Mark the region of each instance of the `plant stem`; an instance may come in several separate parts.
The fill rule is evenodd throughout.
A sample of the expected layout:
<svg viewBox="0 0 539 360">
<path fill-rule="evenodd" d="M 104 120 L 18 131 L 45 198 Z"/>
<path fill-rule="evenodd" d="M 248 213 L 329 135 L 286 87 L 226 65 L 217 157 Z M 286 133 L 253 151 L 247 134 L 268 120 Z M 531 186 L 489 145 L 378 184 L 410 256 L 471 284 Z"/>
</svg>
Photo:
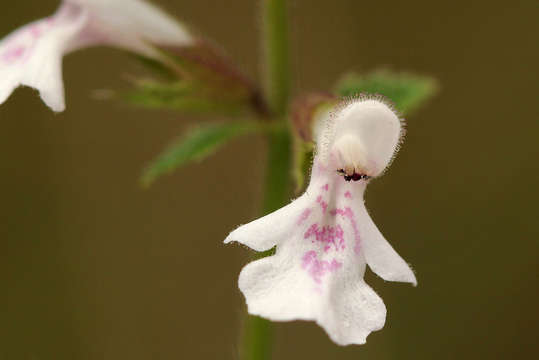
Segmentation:
<svg viewBox="0 0 539 360">
<path fill-rule="evenodd" d="M 288 62 L 288 35 L 287 0 L 262 0 L 263 30 L 262 38 L 265 69 L 264 73 L 266 102 L 275 121 L 286 121 L 286 114 L 289 98 L 289 86 L 290 80 Z M 289 199 L 290 189 L 291 145 L 289 128 L 284 126 L 268 135 L 267 139 L 268 149 L 264 196 L 262 210 L 264 215 L 276 210 L 286 204 Z M 272 324 L 267 320 L 253 316 L 248 316 L 245 320 L 241 358 L 245 360 L 271 360 Z M 273 254 L 272 250 L 257 254 L 256 259 Z"/>
<path fill-rule="evenodd" d="M 264 70 L 265 91 L 266 99 L 270 108 L 274 115 L 281 117 L 285 114 L 288 106 L 290 82 L 288 48 L 288 29 L 287 0 L 262 0 L 263 29 L 262 38 L 265 72 Z"/>
<path fill-rule="evenodd" d="M 268 152 L 265 191 L 263 203 L 263 213 L 267 214 L 285 205 L 289 197 L 290 181 L 290 154 L 291 148 L 288 128 L 277 130 L 268 136 Z M 272 335 L 272 323 L 265 319 L 258 317 L 248 315 L 245 320 L 244 327 L 242 355 L 242 360 L 267 360 L 271 359 Z M 265 252 L 255 254 L 255 260 L 266 256 L 273 255 L 274 251 L 270 250 Z"/>
</svg>

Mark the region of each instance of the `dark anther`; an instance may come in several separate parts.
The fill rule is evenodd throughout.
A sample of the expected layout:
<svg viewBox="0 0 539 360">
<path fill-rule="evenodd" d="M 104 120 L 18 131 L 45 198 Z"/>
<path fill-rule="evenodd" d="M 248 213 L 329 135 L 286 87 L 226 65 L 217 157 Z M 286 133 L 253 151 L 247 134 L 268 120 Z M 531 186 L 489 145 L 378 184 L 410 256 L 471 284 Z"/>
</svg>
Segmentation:
<svg viewBox="0 0 539 360">
<path fill-rule="evenodd" d="M 363 179 L 367 180 L 371 178 L 370 176 L 363 174 L 354 173 L 351 175 L 347 175 L 344 169 L 338 169 L 337 172 L 338 174 L 343 176 L 346 182 L 347 181 L 348 182 L 352 180 L 354 181 L 358 181 Z"/>
</svg>

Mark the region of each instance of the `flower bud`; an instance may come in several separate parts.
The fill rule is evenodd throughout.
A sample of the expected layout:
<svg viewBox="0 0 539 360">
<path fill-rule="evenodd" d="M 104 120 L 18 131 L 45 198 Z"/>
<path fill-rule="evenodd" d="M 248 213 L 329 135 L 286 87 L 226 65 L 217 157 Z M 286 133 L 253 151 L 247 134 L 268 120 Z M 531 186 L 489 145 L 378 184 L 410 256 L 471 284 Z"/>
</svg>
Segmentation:
<svg viewBox="0 0 539 360">
<path fill-rule="evenodd" d="M 291 120 L 294 131 L 304 142 L 312 142 L 316 135 L 318 123 L 320 125 L 320 119 L 325 118 L 330 108 L 336 104 L 338 100 L 334 95 L 327 93 L 311 93 L 301 97 L 294 101 L 291 111 Z"/>
</svg>

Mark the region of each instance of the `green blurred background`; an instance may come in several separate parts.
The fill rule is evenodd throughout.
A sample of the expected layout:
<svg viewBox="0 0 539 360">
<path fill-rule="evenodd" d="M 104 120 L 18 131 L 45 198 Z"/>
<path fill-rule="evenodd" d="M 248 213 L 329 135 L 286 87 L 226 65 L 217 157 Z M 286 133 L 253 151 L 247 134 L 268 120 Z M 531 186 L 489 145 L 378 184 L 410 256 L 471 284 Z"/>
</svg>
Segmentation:
<svg viewBox="0 0 539 360">
<path fill-rule="evenodd" d="M 408 118 L 408 135 L 402 149 L 388 174 L 371 185 L 366 200 L 376 222 L 401 255 L 415 267 L 419 287 L 384 282 L 368 273 L 368 281 L 385 300 L 389 313 L 384 330 L 372 334 L 366 346 L 339 348 L 313 323 L 299 322 L 276 324 L 275 359 L 496 359 L 533 358 L 538 355 L 538 232 L 538 109 L 537 105 L 539 12 L 538 1 L 422 1 L 290 0 L 292 37 L 291 42 L 294 92 L 328 89 L 345 70 L 368 71 L 381 65 L 433 75 L 440 80 L 441 92 L 428 106 Z M 97 101 L 90 96 L 95 89 L 127 87 L 125 79 L 139 68 L 123 55 L 110 49 L 90 49 L 65 58 L 67 112 L 54 115 L 30 89 L 18 90 L 0 109 L 0 360 L 29 359 L 237 359 L 237 331 L 244 308 L 236 282 L 241 267 L 247 262 L 248 250 L 221 244 L 230 229 L 255 217 L 259 207 L 265 147 L 261 138 L 241 139 L 207 161 L 160 180 L 150 190 L 142 190 L 137 182 L 142 168 L 181 130 L 204 119 L 177 115 L 173 112 L 134 109 L 117 103 Z M 257 0 L 160 1 L 161 5 L 223 45 L 248 73 L 255 77 L 259 68 Z M 58 1 L 20 1 L 1 4 L 0 36 L 29 21 L 53 13 Z"/>
</svg>

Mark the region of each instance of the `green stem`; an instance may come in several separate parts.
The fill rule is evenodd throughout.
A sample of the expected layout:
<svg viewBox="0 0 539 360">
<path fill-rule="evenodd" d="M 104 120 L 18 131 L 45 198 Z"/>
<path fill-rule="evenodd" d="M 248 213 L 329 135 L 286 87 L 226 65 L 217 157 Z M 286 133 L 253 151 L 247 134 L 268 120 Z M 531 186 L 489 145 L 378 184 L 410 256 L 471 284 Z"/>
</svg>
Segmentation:
<svg viewBox="0 0 539 360">
<path fill-rule="evenodd" d="M 263 49 L 265 72 L 264 70 L 265 94 L 270 110 L 279 117 L 285 114 L 288 106 L 290 82 L 288 49 L 289 51 L 288 36 L 287 0 L 262 0 L 263 28 Z"/>
<path fill-rule="evenodd" d="M 288 62 L 288 35 L 287 0 L 262 0 L 263 30 L 264 75 L 266 100 L 271 113 L 276 121 L 286 121 L 285 115 L 288 107 L 290 80 Z M 291 142 L 288 127 L 284 127 L 273 132 L 267 136 L 268 150 L 263 205 L 262 210 L 264 215 L 269 213 L 285 205 L 289 201 L 290 191 Z M 241 360 L 271 360 L 272 324 L 267 320 L 253 316 L 248 316 L 245 321 L 241 356 Z M 273 250 L 257 254 L 256 258 L 272 255 Z"/>
<path fill-rule="evenodd" d="M 268 153 L 265 190 L 263 206 L 263 213 L 267 214 L 285 205 L 289 199 L 290 191 L 290 157 L 291 147 L 288 129 L 281 129 L 268 136 Z M 242 355 L 242 360 L 267 360 L 271 359 L 272 332 L 272 324 L 268 320 L 254 316 L 248 316 L 245 320 Z M 254 255 L 256 259 L 274 254 L 274 249 Z"/>
<path fill-rule="evenodd" d="M 265 182 L 265 190 L 263 206 L 263 213 L 264 215 L 274 211 L 286 205 L 290 199 L 290 177 L 291 155 L 291 144 L 289 130 L 288 128 L 281 128 L 268 135 L 268 144 L 267 167 Z"/>
</svg>

